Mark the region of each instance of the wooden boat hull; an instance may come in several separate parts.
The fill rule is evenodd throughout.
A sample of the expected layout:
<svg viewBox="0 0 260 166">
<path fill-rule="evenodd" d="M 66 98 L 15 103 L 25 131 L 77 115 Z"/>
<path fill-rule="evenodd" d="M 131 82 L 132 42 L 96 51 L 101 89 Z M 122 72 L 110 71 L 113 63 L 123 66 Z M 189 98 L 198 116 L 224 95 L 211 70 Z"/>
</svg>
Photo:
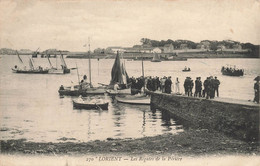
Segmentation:
<svg viewBox="0 0 260 166">
<path fill-rule="evenodd" d="M 141 97 L 137 96 L 139 97 L 132 96 L 128 97 L 117 96 L 114 98 L 118 101 L 117 102 L 126 104 L 139 105 L 150 105 L 150 97 Z"/>
<path fill-rule="evenodd" d="M 73 101 L 73 106 L 74 108 L 85 109 L 91 110 L 92 109 L 97 109 L 108 110 L 108 106 L 109 104 L 108 102 L 104 103 L 99 104 L 101 103 L 90 104 L 92 103 L 80 103 L 74 100 Z"/>
<path fill-rule="evenodd" d="M 75 90 L 72 90 L 68 88 L 67 88 L 63 90 L 59 90 L 58 93 L 59 91 L 59 95 L 64 96 L 77 96 L 81 95 L 85 97 L 85 96 L 92 95 L 105 95 L 103 94 L 107 91 L 106 90 L 105 88 L 89 88 L 84 90 L 80 90 L 75 88 Z"/>
<path fill-rule="evenodd" d="M 48 74 L 48 70 L 21 70 L 13 69 L 11 70 L 15 73 L 28 74 Z"/>
<path fill-rule="evenodd" d="M 56 69 L 52 68 L 54 69 L 49 69 L 48 74 L 65 74 L 70 73 L 70 69 Z"/>
<path fill-rule="evenodd" d="M 190 72 L 192 70 L 182 70 L 182 72 Z"/>
<path fill-rule="evenodd" d="M 106 91 L 109 95 L 130 95 L 131 93 L 131 89 L 125 89 L 116 91 L 111 89 L 110 89 Z"/>
<path fill-rule="evenodd" d="M 245 74 L 242 72 L 230 72 L 223 70 L 221 71 L 223 75 L 232 76 L 239 76 L 237 77 L 242 76 Z"/>
<path fill-rule="evenodd" d="M 66 90 L 61 90 L 57 91 L 59 92 L 59 95 L 64 96 L 78 96 L 82 94 L 80 93 L 83 93 L 78 90 L 74 90 L 64 89 Z"/>
</svg>

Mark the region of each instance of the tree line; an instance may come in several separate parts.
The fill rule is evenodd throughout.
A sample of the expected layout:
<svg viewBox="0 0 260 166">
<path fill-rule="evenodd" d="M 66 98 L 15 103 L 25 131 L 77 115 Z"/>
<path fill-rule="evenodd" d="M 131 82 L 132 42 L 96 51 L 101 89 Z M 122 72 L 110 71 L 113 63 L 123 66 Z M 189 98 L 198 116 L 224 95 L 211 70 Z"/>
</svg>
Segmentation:
<svg viewBox="0 0 260 166">
<path fill-rule="evenodd" d="M 160 40 L 154 40 L 146 38 L 143 38 L 139 41 L 143 44 L 141 45 L 150 45 L 153 47 L 162 47 L 166 45 L 167 44 L 171 44 L 175 47 L 173 48 L 180 48 L 182 44 L 185 44 L 188 49 L 196 49 L 198 45 L 203 45 L 201 44 L 207 45 L 210 50 L 217 50 L 218 48 L 218 46 L 225 46 L 225 48 L 229 48 L 231 49 L 240 44 L 242 49 L 247 49 L 252 51 L 256 51 L 257 48 L 258 50 L 258 46 L 250 43 L 241 43 L 237 41 L 227 40 L 220 41 L 212 40 L 214 41 L 208 40 L 203 40 L 198 43 L 188 40 L 171 40 L 173 39 L 164 40 L 158 41 Z"/>
</svg>

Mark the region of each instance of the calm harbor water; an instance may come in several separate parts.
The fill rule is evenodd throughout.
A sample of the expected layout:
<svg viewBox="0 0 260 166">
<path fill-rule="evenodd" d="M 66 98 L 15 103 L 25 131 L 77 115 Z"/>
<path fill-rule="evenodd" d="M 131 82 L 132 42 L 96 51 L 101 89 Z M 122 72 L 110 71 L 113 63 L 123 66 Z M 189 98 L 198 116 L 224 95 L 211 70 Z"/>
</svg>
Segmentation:
<svg viewBox="0 0 260 166">
<path fill-rule="evenodd" d="M 184 131 L 182 126 L 166 116 L 159 111 L 151 112 L 149 106 L 135 106 L 122 104 L 113 102 L 109 96 L 102 96 L 110 102 L 108 111 L 88 110 L 78 110 L 73 108 L 71 97 L 60 98 L 58 94 L 58 89 L 61 84 L 65 85 L 78 84 L 77 70 L 72 70 L 70 74 L 64 75 L 46 75 L 18 74 L 12 73 L 11 68 L 19 62 L 17 56 L 9 56 L 3 55 L 0 60 L 0 140 L 25 138 L 29 141 L 42 142 L 62 142 L 63 140 L 74 141 L 104 140 L 109 137 L 116 138 L 137 138 L 147 136 L 152 136 L 165 133 L 176 133 Z M 252 100 L 254 96 L 253 85 L 255 76 L 260 75 L 259 59 L 190 59 L 187 61 L 172 61 L 156 63 L 145 61 L 144 64 L 146 76 L 172 76 L 173 83 L 178 76 L 182 86 L 186 76 L 190 76 L 194 79 L 200 75 L 203 81 L 207 76 L 217 76 L 221 82 L 220 89 L 220 97 L 231 98 L 246 100 Z M 111 74 L 111 70 L 114 60 L 110 59 L 102 59 L 98 61 L 94 58 L 92 61 L 92 80 L 95 86 L 99 83 L 109 84 Z M 239 68 L 243 68 L 246 74 L 242 77 L 235 77 L 223 76 L 220 71 L 221 67 L 227 64 L 232 64 Z M 77 65 L 79 69 L 80 80 L 84 74 L 89 75 L 88 70 L 88 59 L 65 59 L 68 66 L 72 68 Z M 141 61 L 125 61 L 125 65 L 129 76 L 137 77 L 141 75 Z M 44 67 L 48 66 L 47 59 L 40 59 L 35 59 L 35 63 Z M 184 66 L 190 67 L 192 71 L 187 73 L 182 72 Z M 28 64 L 28 56 L 21 56 L 25 64 Z M 56 59 L 52 58 L 52 63 L 56 66 Z M 183 92 L 183 85 L 180 90 Z"/>
</svg>

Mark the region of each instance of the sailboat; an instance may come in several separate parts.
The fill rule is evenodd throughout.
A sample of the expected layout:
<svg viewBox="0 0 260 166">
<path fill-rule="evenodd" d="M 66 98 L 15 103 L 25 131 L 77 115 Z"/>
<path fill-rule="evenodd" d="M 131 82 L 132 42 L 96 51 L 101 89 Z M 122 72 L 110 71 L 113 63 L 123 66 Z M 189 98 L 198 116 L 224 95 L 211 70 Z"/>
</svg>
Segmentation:
<svg viewBox="0 0 260 166">
<path fill-rule="evenodd" d="M 90 44 L 89 47 L 89 84 L 88 82 L 86 87 L 84 84 L 86 83 L 80 83 L 79 78 L 79 73 L 78 76 L 79 85 L 75 85 L 72 89 L 72 86 L 68 87 L 63 87 L 63 85 L 61 85 L 60 89 L 58 91 L 61 96 L 65 95 L 68 96 L 76 96 L 83 95 L 81 96 L 96 95 L 103 95 L 106 91 L 107 88 L 103 86 L 99 87 L 94 87 L 92 86 L 91 77 L 91 66 L 90 49 Z M 77 70 L 78 73 L 78 68 L 76 68 Z M 64 62 L 65 64 L 65 61 Z"/>
<path fill-rule="evenodd" d="M 161 62 L 161 61 L 158 54 L 155 53 L 152 60 L 150 61 L 153 62 Z"/>
<path fill-rule="evenodd" d="M 33 74 L 47 74 L 49 70 L 50 69 L 44 69 L 40 66 L 39 66 L 36 68 L 35 66 L 32 58 L 29 58 L 29 65 L 30 69 L 27 69 L 23 62 L 23 61 L 19 55 L 20 54 L 16 51 L 18 58 L 20 63 L 23 64 L 23 69 L 19 68 L 16 64 L 12 70 L 15 74 L 16 73 Z"/>
<path fill-rule="evenodd" d="M 64 59 L 62 53 L 60 56 L 61 64 L 61 68 L 58 68 L 57 63 L 56 64 L 56 68 L 54 67 L 53 66 L 49 58 L 50 55 L 47 55 L 47 57 L 49 64 L 51 68 L 50 68 L 48 73 L 51 74 L 63 74 L 70 73 L 70 70 L 67 66 Z M 57 60 L 57 55 L 56 57 L 56 62 Z"/>
<path fill-rule="evenodd" d="M 141 105 L 150 105 L 150 97 L 143 94 L 137 95 L 132 95 L 129 94 L 125 95 L 115 96 L 115 98 L 117 101 L 117 102 L 126 104 Z M 143 57 L 142 58 L 142 76 L 144 79 L 144 72 Z M 145 80 L 144 83 L 144 87 L 143 91 L 145 92 Z"/>
<path fill-rule="evenodd" d="M 127 83 L 128 85 L 127 79 L 128 81 L 128 75 L 126 71 L 124 63 L 121 62 L 121 57 L 119 53 L 118 51 L 115 59 L 114 64 L 111 71 L 111 80 L 109 86 L 110 89 L 106 91 L 111 95 L 124 94 L 129 94 L 131 93 L 129 88 L 127 88 Z M 120 90 L 114 90 L 114 85 L 117 84 L 119 86 Z"/>
</svg>

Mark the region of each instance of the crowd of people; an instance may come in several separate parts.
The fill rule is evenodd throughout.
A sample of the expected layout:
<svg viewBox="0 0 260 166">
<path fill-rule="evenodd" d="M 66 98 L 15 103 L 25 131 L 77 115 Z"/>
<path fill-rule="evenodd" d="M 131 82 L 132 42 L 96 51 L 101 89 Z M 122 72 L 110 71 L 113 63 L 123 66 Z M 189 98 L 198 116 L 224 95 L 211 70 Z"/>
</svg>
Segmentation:
<svg viewBox="0 0 260 166">
<path fill-rule="evenodd" d="M 180 95 L 180 82 L 177 76 L 174 84 L 174 86 L 170 76 L 166 77 L 166 76 L 160 78 L 156 76 L 155 77 L 149 76 L 144 79 L 143 77 L 139 77 L 137 78 L 131 77 L 129 83 L 131 89 L 131 93 L 132 95 L 140 93 L 145 84 L 145 88 L 150 91 L 161 91 L 162 93 L 166 93 L 171 94 L 173 89 L 175 89 L 173 93 Z M 197 77 L 195 81 L 195 90 L 193 94 L 194 82 L 191 77 L 186 77 L 186 78 L 183 85 L 184 87 L 185 95 L 189 96 L 210 98 L 210 99 L 214 98 L 216 93 L 217 98 L 219 95 L 219 91 L 218 91 L 220 83 L 216 76 L 214 79 L 212 76 L 209 76 L 202 84 L 201 77 Z"/>
<path fill-rule="evenodd" d="M 149 76 L 144 79 L 145 78 L 141 77 L 136 78 L 132 77 L 128 80 L 130 80 L 129 86 L 130 85 L 132 95 L 140 93 L 145 84 L 145 88 L 150 91 L 161 91 L 162 93 L 166 93 L 171 94 L 173 89 L 175 94 L 180 95 L 180 82 L 177 76 L 173 86 L 173 83 L 171 79 L 171 76 L 166 77 L 166 76 L 160 78 L 156 76 L 155 77 Z M 193 90 L 194 86 L 194 82 L 192 78 L 190 77 L 186 77 L 186 78 L 183 85 L 184 87 L 185 95 L 189 96 L 200 97 L 205 97 L 208 99 L 212 99 L 216 96 L 219 97 L 219 89 L 220 81 L 216 78 L 218 77 L 212 78 L 214 77 L 210 76 L 203 82 L 201 81 L 201 77 L 197 77 L 195 81 L 195 91 Z"/>
</svg>

